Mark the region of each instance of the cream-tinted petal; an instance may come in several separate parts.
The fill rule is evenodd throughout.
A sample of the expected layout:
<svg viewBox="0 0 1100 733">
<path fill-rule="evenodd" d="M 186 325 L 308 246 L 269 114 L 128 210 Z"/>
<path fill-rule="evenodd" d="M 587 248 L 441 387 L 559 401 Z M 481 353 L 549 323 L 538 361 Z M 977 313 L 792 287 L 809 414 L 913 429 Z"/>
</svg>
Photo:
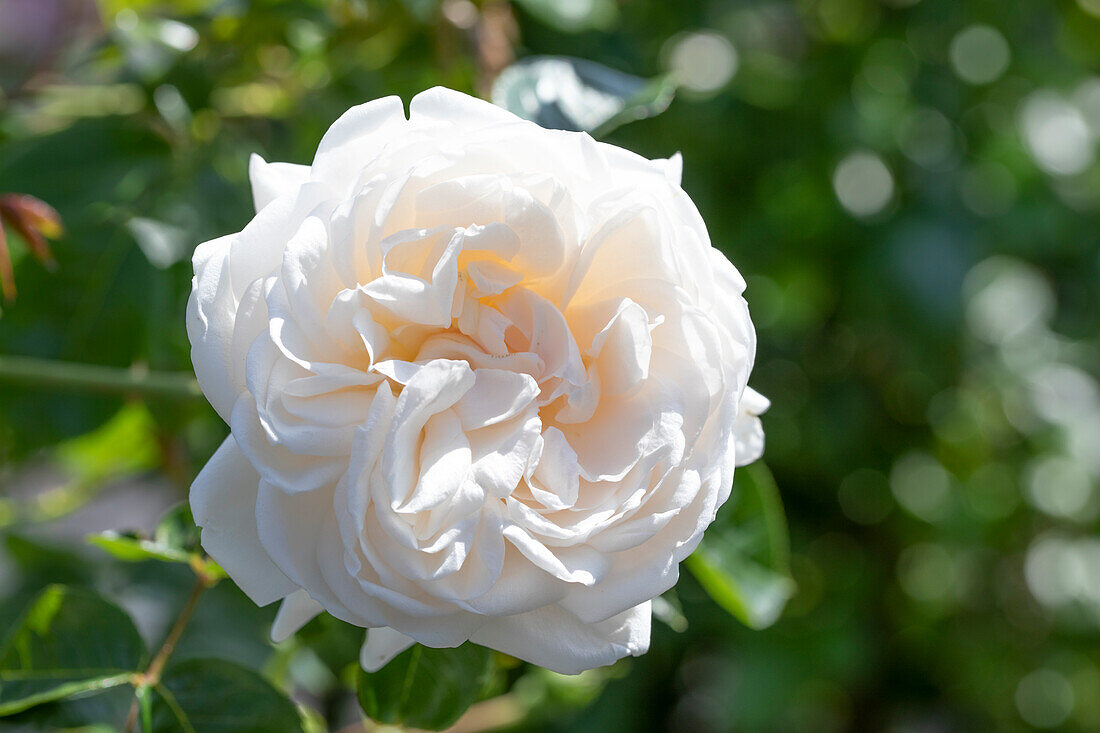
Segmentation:
<svg viewBox="0 0 1100 733">
<path fill-rule="evenodd" d="M 310 166 L 276 162 L 269 163 L 257 154 L 253 153 L 249 161 L 249 177 L 252 189 L 255 211 L 259 211 L 272 201 L 281 196 L 293 192 L 310 178 Z"/>
<path fill-rule="evenodd" d="M 389 627 L 375 627 L 368 630 L 365 640 L 360 653 L 360 665 L 366 672 L 376 672 L 386 665 L 389 661 L 414 644 L 415 640 Z"/>
<path fill-rule="evenodd" d="M 591 668 L 608 665 L 623 657 L 640 655 L 648 651 L 651 625 L 651 606 L 648 601 L 595 625 L 587 624 L 558 606 L 547 606 L 528 613 L 492 619 L 470 637 L 475 642 L 563 674 L 576 674 Z"/>
<path fill-rule="evenodd" d="M 272 626 L 270 634 L 272 641 L 277 643 L 287 639 L 324 610 L 322 605 L 315 600 L 303 589 L 298 589 L 283 599 Z"/>
<path fill-rule="evenodd" d="M 260 477 L 239 449 L 231 435 L 225 440 L 193 482 L 190 492 L 190 503 L 196 524 L 202 528 L 201 540 L 204 550 L 221 565 L 242 590 L 258 605 L 266 605 L 290 594 L 298 588 L 274 563 L 261 544 L 258 535 L 255 511 Z"/>
</svg>

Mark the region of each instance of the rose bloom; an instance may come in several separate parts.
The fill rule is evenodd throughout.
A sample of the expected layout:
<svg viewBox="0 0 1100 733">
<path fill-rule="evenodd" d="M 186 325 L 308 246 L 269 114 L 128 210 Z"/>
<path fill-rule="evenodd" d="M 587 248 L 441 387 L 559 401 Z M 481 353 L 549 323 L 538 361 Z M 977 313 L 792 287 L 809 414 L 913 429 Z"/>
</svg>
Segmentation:
<svg viewBox="0 0 1100 733">
<path fill-rule="evenodd" d="M 400 98 L 386 97 L 349 110 L 327 131 L 310 166 L 250 161 L 256 216 L 243 230 L 198 246 L 187 322 L 195 371 L 207 398 L 233 431 L 196 479 L 189 496 L 205 549 L 258 605 L 284 599 L 272 632 L 278 641 L 321 611 L 370 630 L 362 652 L 363 667 L 373 671 L 414 642 L 444 648 L 472 641 L 559 672 L 574 673 L 647 651 L 653 598 L 675 585 L 679 562 L 691 553 L 731 490 L 734 466 L 756 460 L 764 443 L 758 415 L 768 402 L 746 386 L 756 347 L 740 273 L 711 244 L 699 212 L 680 187 L 680 158 L 651 161 L 582 133 L 547 130 L 485 102 L 440 87 L 415 96 L 407 119 Z"/>
</svg>

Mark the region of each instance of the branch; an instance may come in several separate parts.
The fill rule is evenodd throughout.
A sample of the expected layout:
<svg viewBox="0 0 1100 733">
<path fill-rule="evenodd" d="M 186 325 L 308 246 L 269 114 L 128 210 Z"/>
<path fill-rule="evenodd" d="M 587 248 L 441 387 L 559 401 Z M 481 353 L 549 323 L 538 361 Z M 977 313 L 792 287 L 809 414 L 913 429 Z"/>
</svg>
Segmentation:
<svg viewBox="0 0 1100 733">
<path fill-rule="evenodd" d="M 9 382 L 33 386 L 120 393 L 127 393 L 183 399 L 198 399 L 203 396 L 195 377 L 187 372 L 151 372 L 133 368 L 112 367 L 19 356 L 0 355 L 0 382 Z"/>
<path fill-rule="evenodd" d="M 203 592 L 211 583 L 210 579 L 200 573 L 196 583 L 184 606 L 169 631 L 163 643 L 144 673 L 135 676 L 134 683 L 137 688 L 153 687 L 159 683 L 161 674 L 192 615 Z M 139 696 L 135 694 L 124 728 L 125 733 L 132 733 L 137 720 L 140 705 Z"/>
</svg>

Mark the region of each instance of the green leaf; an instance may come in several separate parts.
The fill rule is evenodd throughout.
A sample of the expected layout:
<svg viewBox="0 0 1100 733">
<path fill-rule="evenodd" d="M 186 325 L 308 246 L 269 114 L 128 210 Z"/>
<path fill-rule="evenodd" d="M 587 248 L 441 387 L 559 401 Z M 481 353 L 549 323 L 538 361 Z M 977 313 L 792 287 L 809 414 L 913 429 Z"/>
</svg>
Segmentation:
<svg viewBox="0 0 1100 733">
<path fill-rule="evenodd" d="M 328 733 L 329 729 L 326 721 L 324 717 L 321 713 L 314 709 L 304 705 L 298 705 L 298 712 L 301 719 L 304 733 Z"/>
<path fill-rule="evenodd" d="M 154 532 L 154 542 L 163 547 L 170 547 L 184 553 L 195 553 L 200 551 L 201 529 L 195 524 L 189 503 L 185 502 L 180 502 L 167 510 L 160 519 Z"/>
<path fill-rule="evenodd" d="M 402 0 L 401 3 L 413 18 L 422 23 L 427 23 L 431 21 L 438 11 L 439 7 L 439 0 Z"/>
<path fill-rule="evenodd" d="M 23 610 L 26 601 L 33 595 L 37 595 L 45 585 L 52 584 L 86 585 L 92 580 L 93 570 L 86 558 L 64 549 L 43 544 L 16 534 L 7 534 L 3 538 L 3 551 L 7 559 L 13 563 L 27 593 L 19 607 L 19 612 Z"/>
<path fill-rule="evenodd" d="M 56 457 L 82 484 L 93 484 L 148 470 L 160 465 L 161 455 L 156 439 L 156 424 L 147 407 L 143 403 L 135 402 L 123 406 L 108 422 L 91 432 L 57 445 Z"/>
<path fill-rule="evenodd" d="M 746 625 L 755 629 L 766 628 L 778 620 L 783 608 L 795 590 L 793 581 L 787 576 L 779 574 L 735 556 L 717 554 L 709 547 L 700 546 L 686 561 L 686 565 L 712 599 Z"/>
<path fill-rule="evenodd" d="M 90 591 L 55 585 L 45 589 L 29 606 L 0 647 L 0 715 L 12 714 L 42 703 L 127 684 L 143 662 L 146 652 L 144 644 L 128 615 L 112 603 Z"/>
<path fill-rule="evenodd" d="M 134 239 L 150 264 L 159 269 L 166 269 L 190 255 L 193 236 L 184 229 L 158 220 L 141 217 L 136 217 L 129 220 L 126 225 Z"/>
<path fill-rule="evenodd" d="M 379 722 L 432 730 L 442 730 L 453 724 L 480 695 L 490 675 L 492 655 L 486 648 L 468 642 L 456 648 L 436 649 L 417 644 L 396 657 L 374 674 L 359 670 L 358 695 L 361 705 L 368 716 Z"/>
<path fill-rule="evenodd" d="M 656 115 L 668 108 L 675 91 L 675 84 L 668 76 L 648 80 L 618 71 L 591 61 L 566 57 L 539 56 L 524 59 L 503 70 L 492 89 L 492 102 L 547 128 L 590 132 L 599 137 L 626 123 Z"/>
<path fill-rule="evenodd" d="M 670 590 L 652 600 L 652 611 L 653 617 L 662 622 L 675 632 L 682 633 L 688 629 L 688 621 L 683 612 L 682 605 L 674 590 Z"/>
<path fill-rule="evenodd" d="M 217 659 L 191 659 L 170 667 L 155 687 L 151 707 L 152 733 L 236 733 L 302 733 L 302 724 L 294 704 L 259 674 L 234 663 Z"/>
<path fill-rule="evenodd" d="M 789 539 L 782 503 L 772 474 L 761 461 L 739 471 L 735 485 L 735 495 L 723 510 L 696 551 L 685 561 L 685 565 L 713 600 L 747 626 L 756 629 L 766 628 L 776 621 L 795 590 L 789 567 Z"/>
<path fill-rule="evenodd" d="M 161 518 L 151 539 L 132 533 L 121 533 L 110 531 L 88 536 L 88 542 L 102 549 L 118 559 L 129 562 L 155 560 L 195 565 L 196 560 L 201 560 L 199 545 L 200 531 L 193 521 L 189 505 L 184 501 L 169 509 Z"/>
<path fill-rule="evenodd" d="M 107 531 L 87 537 L 88 542 L 104 550 L 117 559 L 129 562 L 136 562 L 148 560 L 157 560 L 169 562 L 187 563 L 191 557 L 186 553 L 182 553 L 169 547 L 165 547 L 152 540 L 142 538 L 134 533 L 119 533 L 111 531 Z"/>
</svg>

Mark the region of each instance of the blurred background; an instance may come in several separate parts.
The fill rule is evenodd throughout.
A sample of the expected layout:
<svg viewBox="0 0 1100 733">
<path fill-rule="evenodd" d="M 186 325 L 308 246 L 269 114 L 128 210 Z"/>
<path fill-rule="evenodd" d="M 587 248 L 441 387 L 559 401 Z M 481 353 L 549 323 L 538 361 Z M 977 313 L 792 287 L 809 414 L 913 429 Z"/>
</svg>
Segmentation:
<svg viewBox="0 0 1100 733">
<path fill-rule="evenodd" d="M 468 722 L 465 730 L 616 731 L 1100 730 L 1100 234 L 1100 0 L 513 0 L 0 0 L 0 193 L 30 194 L 56 209 L 65 230 L 21 199 L 7 198 L 0 354 L 131 368 L 134 374 L 190 371 L 183 317 L 195 244 L 242 227 L 251 216 L 247 156 L 307 163 L 326 127 L 349 106 L 386 94 L 410 96 L 437 83 L 492 98 L 537 118 L 549 98 L 561 126 L 610 129 L 619 87 L 656 90 L 650 105 L 603 138 L 652 158 L 683 153 L 684 187 L 701 209 L 714 241 L 744 273 L 760 343 L 752 384 L 771 399 L 765 459 L 775 476 L 789 521 L 795 594 L 775 626 L 752 632 L 729 617 L 687 572 L 665 605 L 649 655 L 571 679 L 524 667 L 509 671 L 511 717 Z M 152 528 L 228 431 L 182 379 L 123 395 L 83 390 L 63 371 L 20 376 L 10 359 L 0 363 L 0 630 L 11 624 L 30 596 L 51 581 L 93 586 L 125 606 L 150 640 L 161 634 L 191 585 L 186 569 L 157 563 L 121 564 L 83 542 L 87 532 Z M 360 632 L 323 618 L 275 649 L 265 639 L 274 608 L 259 609 L 224 582 L 204 601 L 177 654 L 224 656 L 258 669 L 324 718 L 317 730 L 355 725 L 357 709 L 340 683 L 357 656 Z M 80 706 L 60 706 L 45 717 L 0 723 L 0 731 L 81 726 Z M 632 78 L 576 62 L 529 64 L 525 58 L 564 54 L 600 64 Z"/>
</svg>

